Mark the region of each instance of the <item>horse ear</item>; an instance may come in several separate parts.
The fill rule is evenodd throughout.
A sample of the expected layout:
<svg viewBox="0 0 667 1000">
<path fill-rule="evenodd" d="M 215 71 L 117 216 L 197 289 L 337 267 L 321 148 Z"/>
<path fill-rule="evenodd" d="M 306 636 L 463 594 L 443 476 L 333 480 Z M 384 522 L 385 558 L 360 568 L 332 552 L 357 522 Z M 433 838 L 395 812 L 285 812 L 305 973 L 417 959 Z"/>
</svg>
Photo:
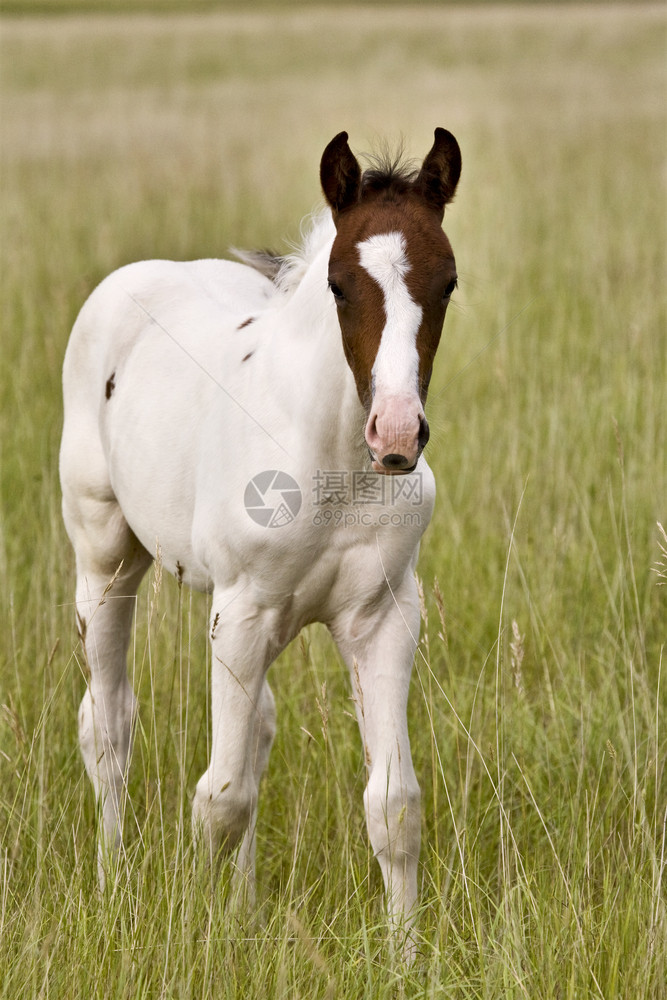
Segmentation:
<svg viewBox="0 0 667 1000">
<path fill-rule="evenodd" d="M 331 208 L 334 219 L 343 211 L 358 202 L 361 182 L 361 170 L 357 161 L 349 148 L 347 132 L 341 132 L 333 138 L 326 147 L 322 156 L 320 168 L 320 179 L 324 194 Z"/>
<path fill-rule="evenodd" d="M 443 128 L 436 128 L 434 145 L 426 157 L 415 183 L 416 191 L 443 216 L 445 205 L 452 201 L 461 174 L 461 155 L 459 146 L 453 135 Z"/>
</svg>

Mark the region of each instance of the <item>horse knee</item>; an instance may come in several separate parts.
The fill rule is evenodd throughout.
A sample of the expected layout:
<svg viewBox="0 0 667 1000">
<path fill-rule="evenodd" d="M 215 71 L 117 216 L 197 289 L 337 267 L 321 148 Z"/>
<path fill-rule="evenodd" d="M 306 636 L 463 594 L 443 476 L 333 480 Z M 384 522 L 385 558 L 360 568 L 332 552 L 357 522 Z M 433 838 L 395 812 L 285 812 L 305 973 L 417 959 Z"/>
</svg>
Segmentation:
<svg viewBox="0 0 667 1000">
<path fill-rule="evenodd" d="M 419 853 L 420 835 L 420 789 L 414 774 L 393 778 L 391 774 L 382 773 L 376 768 L 369 779 L 364 798 L 369 838 L 375 854 L 381 864 L 394 865 L 401 860 L 416 859 Z"/>
<path fill-rule="evenodd" d="M 257 798 L 254 782 L 250 779 L 224 782 L 218 790 L 213 788 L 209 777 L 206 773 L 197 784 L 193 805 L 193 824 L 196 837 L 202 837 L 208 850 L 213 854 L 217 854 L 219 850 L 231 851 L 239 845 L 249 825 Z"/>
<path fill-rule="evenodd" d="M 109 786 L 114 787 L 123 781 L 131 749 L 133 725 L 136 708 L 136 700 L 129 683 L 125 683 L 113 696 L 92 693 L 90 687 L 86 690 L 79 709 L 78 730 L 80 748 L 87 772 L 94 783 L 97 794 Z"/>
<path fill-rule="evenodd" d="M 276 733 L 276 714 L 275 701 L 272 692 L 267 683 L 264 685 L 260 707 L 260 720 L 258 746 L 258 755 L 262 763 L 262 771 L 266 764 Z"/>
<path fill-rule="evenodd" d="M 408 775 L 395 777 L 388 773 L 381 774 L 376 768 L 370 777 L 365 794 L 365 803 L 369 836 L 374 854 L 380 866 L 387 896 L 388 911 L 392 921 L 406 928 L 412 923 L 417 899 L 417 881 L 420 840 L 420 790 L 413 772 Z M 413 944 L 409 937 L 404 943 L 405 956 L 409 958 L 412 954 Z"/>
</svg>

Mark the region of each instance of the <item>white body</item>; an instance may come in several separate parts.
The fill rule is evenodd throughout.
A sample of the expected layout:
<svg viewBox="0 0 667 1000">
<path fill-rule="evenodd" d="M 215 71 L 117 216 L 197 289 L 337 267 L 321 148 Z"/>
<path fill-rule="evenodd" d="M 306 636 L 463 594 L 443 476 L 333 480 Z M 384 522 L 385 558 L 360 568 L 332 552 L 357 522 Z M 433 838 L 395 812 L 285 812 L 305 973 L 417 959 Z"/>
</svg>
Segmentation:
<svg viewBox="0 0 667 1000">
<path fill-rule="evenodd" d="M 77 559 L 77 612 L 92 677 L 80 710 L 80 739 L 86 766 L 101 802 L 100 869 L 103 878 L 106 851 L 119 845 L 135 700 L 127 679 L 126 656 L 136 589 L 158 547 L 164 566 L 192 587 L 212 592 L 212 737 L 210 766 L 197 785 L 193 817 L 212 850 L 239 847 L 238 864 L 252 887 L 254 818 L 259 782 L 274 734 L 274 705 L 265 672 L 278 653 L 309 621 L 327 624 L 349 666 L 368 768 L 365 804 L 370 840 L 383 872 L 393 919 L 409 923 L 416 896 L 420 830 L 419 790 L 411 762 L 406 716 L 409 681 L 419 629 L 419 609 L 413 573 L 421 536 L 430 518 L 434 499 L 433 476 L 422 457 L 410 477 L 381 477 L 392 497 L 385 502 L 356 503 L 350 477 L 371 468 L 364 436 L 366 417 L 343 351 L 335 307 L 327 290 L 327 264 L 335 232 L 330 220 L 317 223 L 305 255 L 282 288 L 248 266 L 225 261 L 145 262 L 115 271 L 90 296 L 73 329 L 64 367 L 65 422 L 61 455 L 64 517 Z M 268 528 L 253 521 L 243 501 L 249 480 L 266 470 L 282 470 L 298 483 L 302 508 L 291 522 Z M 405 285 L 396 280 L 396 310 L 385 300 L 393 339 L 380 358 L 400 357 L 400 311 L 406 312 Z M 384 295 L 391 297 L 392 282 L 385 281 Z"/>
</svg>

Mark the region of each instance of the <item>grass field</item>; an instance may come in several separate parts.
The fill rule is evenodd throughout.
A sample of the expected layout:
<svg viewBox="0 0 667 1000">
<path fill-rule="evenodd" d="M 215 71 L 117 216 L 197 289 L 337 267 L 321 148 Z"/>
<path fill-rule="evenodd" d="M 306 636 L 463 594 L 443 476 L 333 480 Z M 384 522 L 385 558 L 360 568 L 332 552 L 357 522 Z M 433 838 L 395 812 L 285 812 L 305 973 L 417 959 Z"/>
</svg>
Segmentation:
<svg viewBox="0 0 667 1000">
<path fill-rule="evenodd" d="M 667 507 L 667 387 L 664 7 L 632 6 L 330 7 L 151 16 L 4 18 L 2 25 L 2 127 L 0 663 L 0 998 L 390 998 L 654 998 L 667 997 L 665 644 L 667 629 Z M 345 127 L 358 153 L 385 136 L 422 157 L 438 124 L 453 130 L 463 148 L 464 176 L 445 223 L 457 257 L 461 285 L 448 319 L 427 409 L 433 435 L 427 452 L 439 485 L 436 511 L 421 552 L 425 619 L 409 707 L 414 756 L 424 795 L 419 959 L 409 971 L 392 962 L 386 939 L 379 872 L 366 844 L 361 798 L 365 773 L 344 672 L 324 629 L 309 629 L 271 669 L 280 726 L 262 793 L 258 846 L 259 907 L 255 918 L 233 917 L 196 862 L 190 836 L 190 797 L 206 764 L 207 600 L 151 572 L 139 599 L 130 667 L 142 708 L 130 781 L 133 807 L 127 826 L 127 870 L 103 899 L 95 888 L 94 800 L 78 752 L 75 717 L 85 682 L 73 611 L 73 560 L 60 518 L 57 455 L 61 420 L 60 369 L 69 329 L 87 293 L 111 269 L 137 258 L 222 256 L 228 245 L 285 247 L 318 199 L 317 167 L 325 142 Z"/>
</svg>

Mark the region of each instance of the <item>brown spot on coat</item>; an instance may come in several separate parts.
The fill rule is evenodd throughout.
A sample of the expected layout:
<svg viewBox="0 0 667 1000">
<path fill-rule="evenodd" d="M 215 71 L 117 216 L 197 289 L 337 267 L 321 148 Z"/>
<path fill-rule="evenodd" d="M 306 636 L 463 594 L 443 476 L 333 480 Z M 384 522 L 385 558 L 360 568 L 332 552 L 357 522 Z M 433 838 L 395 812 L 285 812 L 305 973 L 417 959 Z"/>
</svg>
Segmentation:
<svg viewBox="0 0 667 1000">
<path fill-rule="evenodd" d="M 245 320 L 238 326 L 238 330 L 244 329 L 244 328 L 248 326 L 255 321 L 255 317 L 249 317 L 249 318 Z"/>
<path fill-rule="evenodd" d="M 251 357 L 252 357 L 253 352 L 250 352 L 244 356 L 242 360 L 242 362 L 248 361 L 247 360 Z"/>
<path fill-rule="evenodd" d="M 105 390 L 105 396 L 107 400 L 109 400 L 115 388 L 115 370 L 110 376 L 106 383 Z"/>
</svg>

